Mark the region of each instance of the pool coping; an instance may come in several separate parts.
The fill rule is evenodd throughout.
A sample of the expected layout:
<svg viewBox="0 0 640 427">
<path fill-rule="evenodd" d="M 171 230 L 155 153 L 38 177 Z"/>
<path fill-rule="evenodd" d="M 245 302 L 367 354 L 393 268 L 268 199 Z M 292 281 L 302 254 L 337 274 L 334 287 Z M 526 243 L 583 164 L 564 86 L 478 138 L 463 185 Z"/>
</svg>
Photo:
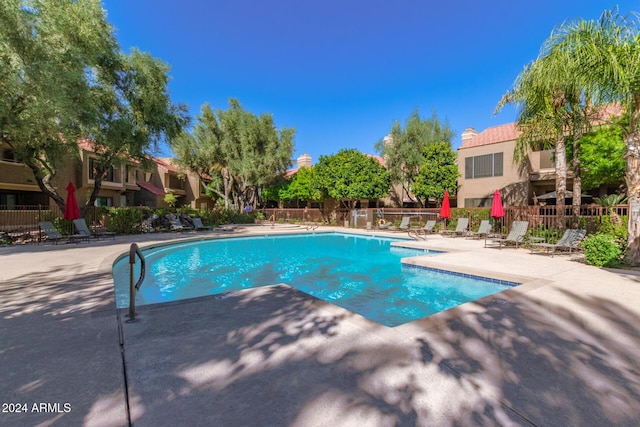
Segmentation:
<svg viewBox="0 0 640 427">
<path fill-rule="evenodd" d="M 312 299 L 315 306 L 324 309 L 328 307 L 349 314 L 366 328 L 373 325 L 398 332 L 411 340 L 426 330 L 434 330 L 454 317 L 461 317 L 477 313 L 486 304 L 503 304 L 549 284 L 551 281 L 533 277 L 459 266 L 438 262 L 438 258 L 432 253 L 423 255 L 401 258 L 400 262 L 406 265 L 423 268 L 485 280 L 510 283 L 510 288 L 436 313 L 395 326 L 388 326 L 370 319 L 361 314 L 319 298 L 298 289 L 284 282 L 256 287 L 229 291 L 216 294 L 136 306 L 136 313 L 168 306 L 235 297 L 254 289 L 283 286 L 299 292 Z M 379 234 L 357 230 L 315 230 L 311 231 L 287 229 L 278 233 L 204 235 L 140 246 L 141 251 L 172 245 L 209 240 L 248 238 L 273 235 L 278 236 L 318 234 L 342 234 L 392 239 L 391 246 L 441 253 L 464 252 L 464 250 L 447 250 L 431 247 L 413 239 L 387 234 Z M 129 255 L 128 252 L 111 257 L 110 268 L 111 272 L 116 262 Z M 129 307 L 117 307 L 117 303 L 114 299 L 117 311 L 121 316 L 128 312 Z M 115 282 L 113 288 L 115 300 Z"/>
</svg>

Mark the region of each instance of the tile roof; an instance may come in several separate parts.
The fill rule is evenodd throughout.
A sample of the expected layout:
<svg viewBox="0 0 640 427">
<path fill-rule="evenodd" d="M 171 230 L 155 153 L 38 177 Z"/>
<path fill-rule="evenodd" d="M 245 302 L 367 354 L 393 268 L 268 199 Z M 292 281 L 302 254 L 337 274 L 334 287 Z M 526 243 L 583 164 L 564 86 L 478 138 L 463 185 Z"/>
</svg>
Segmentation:
<svg viewBox="0 0 640 427">
<path fill-rule="evenodd" d="M 376 160 L 380 165 L 384 167 L 386 166 L 385 163 L 384 159 L 380 156 L 374 155 L 366 154 L 366 156 L 370 157 Z"/>
<path fill-rule="evenodd" d="M 517 128 L 517 124 L 514 122 L 488 128 L 474 136 L 474 137 L 462 144 L 462 146 L 458 149 L 464 149 L 479 146 L 515 140 L 522 134 Z"/>
<path fill-rule="evenodd" d="M 158 195 L 164 195 L 166 192 L 162 189 L 148 182 L 142 181 L 138 181 L 136 184 L 140 187 L 148 191 L 153 194 Z"/>
<path fill-rule="evenodd" d="M 165 158 L 163 159 L 154 157 L 150 157 L 152 161 L 159 165 L 160 166 L 171 172 L 178 172 L 177 168 L 173 166 L 170 162 L 171 162 L 171 158 Z"/>
<path fill-rule="evenodd" d="M 463 149 L 515 140 L 523 133 L 518 128 L 517 122 L 510 123 L 488 128 L 474 136 L 474 137 L 462 144 L 459 149 Z M 623 110 L 620 104 L 608 104 L 594 113 L 592 117 L 592 124 L 595 125 L 603 124 L 612 118 L 612 116 L 618 116 L 622 114 Z"/>
</svg>

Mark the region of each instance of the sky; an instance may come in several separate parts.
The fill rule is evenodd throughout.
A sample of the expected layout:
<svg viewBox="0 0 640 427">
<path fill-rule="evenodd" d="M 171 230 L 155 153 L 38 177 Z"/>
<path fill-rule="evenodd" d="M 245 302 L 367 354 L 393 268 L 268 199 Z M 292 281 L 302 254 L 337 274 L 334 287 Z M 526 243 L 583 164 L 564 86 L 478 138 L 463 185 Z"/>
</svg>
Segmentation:
<svg viewBox="0 0 640 427">
<path fill-rule="evenodd" d="M 161 59 L 171 67 L 169 89 L 173 102 L 186 104 L 194 119 L 204 102 L 216 109 L 228 109 L 228 98 L 237 98 L 244 109 L 256 114 L 271 113 L 277 127 L 296 128 L 294 159 L 306 152 L 315 164 L 321 155 L 332 155 L 345 148 L 354 148 L 364 153 L 375 154 L 374 144 L 386 136 L 396 120 L 403 124 L 416 107 L 425 119 L 434 112 L 454 130 L 453 149 L 460 147 L 460 135 L 469 126 L 479 131 L 516 120 L 517 110 L 509 106 L 496 115 L 494 110 L 502 95 L 510 89 L 524 66 L 536 58 L 544 41 L 559 24 L 578 19 L 597 19 L 604 10 L 618 6 L 621 13 L 640 12 L 640 1 L 542 0 L 533 1 L 509 0 L 466 1 L 383 0 L 102 0 L 109 22 L 113 25 L 121 48 L 126 52 L 135 47 Z M 159 155 L 171 156 L 170 148 L 163 146 Z"/>
</svg>

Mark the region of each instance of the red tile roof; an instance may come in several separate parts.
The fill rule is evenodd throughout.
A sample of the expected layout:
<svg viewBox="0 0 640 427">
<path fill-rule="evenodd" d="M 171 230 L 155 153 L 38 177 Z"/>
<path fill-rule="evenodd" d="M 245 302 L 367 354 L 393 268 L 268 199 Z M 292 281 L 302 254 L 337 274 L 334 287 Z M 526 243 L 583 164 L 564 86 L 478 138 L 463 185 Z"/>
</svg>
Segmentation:
<svg viewBox="0 0 640 427">
<path fill-rule="evenodd" d="M 288 178 L 289 178 L 296 174 L 298 170 L 298 168 L 294 168 L 296 169 L 290 169 L 285 172 L 285 177 Z"/>
<path fill-rule="evenodd" d="M 169 171 L 178 173 L 177 167 L 176 169 L 170 162 L 172 160 L 168 158 L 163 159 L 154 157 L 150 157 L 152 161 Z"/>
<path fill-rule="evenodd" d="M 376 160 L 381 166 L 385 167 L 385 162 L 383 158 L 379 156 L 375 155 L 366 154 L 367 156 L 372 158 Z"/>
<path fill-rule="evenodd" d="M 159 188 L 149 182 L 139 181 L 138 180 L 137 185 L 153 194 L 158 195 L 164 195 L 165 193 L 164 189 Z"/>
<path fill-rule="evenodd" d="M 488 128 L 476 135 L 472 138 L 464 143 L 462 145 L 459 149 L 464 149 L 479 146 L 515 140 L 522 134 L 517 128 L 517 124 L 513 122 L 506 124 Z"/>
<path fill-rule="evenodd" d="M 521 134 L 516 122 L 509 123 L 488 128 L 476 135 L 472 138 L 464 143 L 459 149 L 463 149 L 509 141 L 515 141 Z M 608 104 L 593 114 L 593 125 L 603 124 L 614 116 L 618 116 L 622 114 L 623 110 L 620 104 Z"/>
</svg>

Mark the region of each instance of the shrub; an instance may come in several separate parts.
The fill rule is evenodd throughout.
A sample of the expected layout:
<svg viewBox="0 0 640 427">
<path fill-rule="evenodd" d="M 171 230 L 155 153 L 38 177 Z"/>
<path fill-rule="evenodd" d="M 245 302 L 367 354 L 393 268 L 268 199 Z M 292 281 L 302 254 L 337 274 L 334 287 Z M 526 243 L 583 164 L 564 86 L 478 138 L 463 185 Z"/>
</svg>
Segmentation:
<svg viewBox="0 0 640 427">
<path fill-rule="evenodd" d="M 608 233 L 597 233 L 587 237 L 581 244 L 585 254 L 585 259 L 587 264 L 602 267 L 611 267 L 619 265 L 622 261 L 623 253 L 619 240 L 614 236 Z"/>
<path fill-rule="evenodd" d="M 115 208 L 108 208 L 108 215 L 109 219 L 108 224 L 109 231 L 114 231 L 120 234 L 133 234 L 139 230 L 143 219 L 143 214 L 142 210 L 135 208 L 127 208 L 123 207 Z"/>
</svg>

